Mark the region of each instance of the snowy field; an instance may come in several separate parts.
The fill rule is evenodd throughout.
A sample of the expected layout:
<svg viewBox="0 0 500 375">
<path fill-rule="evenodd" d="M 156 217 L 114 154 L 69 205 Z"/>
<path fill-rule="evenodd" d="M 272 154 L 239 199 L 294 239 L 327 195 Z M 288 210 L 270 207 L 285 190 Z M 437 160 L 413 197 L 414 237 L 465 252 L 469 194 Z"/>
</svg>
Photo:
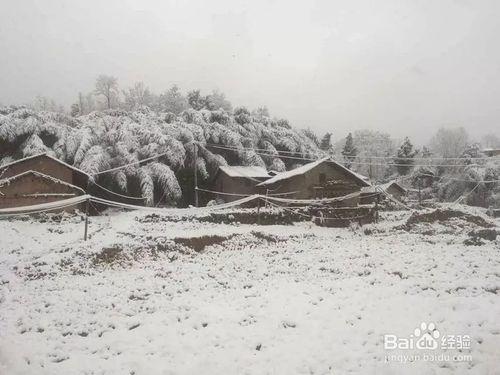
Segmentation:
<svg viewBox="0 0 500 375">
<path fill-rule="evenodd" d="M 88 242 L 82 241 L 84 227 L 80 217 L 68 217 L 53 221 L 0 220 L 0 374 L 402 374 L 496 374 L 500 367 L 500 245 L 497 239 L 470 243 L 469 231 L 481 229 L 474 222 L 453 218 L 444 222 L 418 223 L 410 227 L 401 227 L 411 215 L 407 212 L 384 213 L 382 222 L 360 228 L 323 228 L 307 223 L 284 226 L 228 225 L 192 220 L 180 221 L 139 213 L 110 212 L 105 216 L 91 217 Z M 441 339 L 449 335 L 470 337 L 470 348 L 425 350 L 384 349 L 384 335 L 390 334 L 407 339 L 422 322 L 435 324 Z"/>
</svg>

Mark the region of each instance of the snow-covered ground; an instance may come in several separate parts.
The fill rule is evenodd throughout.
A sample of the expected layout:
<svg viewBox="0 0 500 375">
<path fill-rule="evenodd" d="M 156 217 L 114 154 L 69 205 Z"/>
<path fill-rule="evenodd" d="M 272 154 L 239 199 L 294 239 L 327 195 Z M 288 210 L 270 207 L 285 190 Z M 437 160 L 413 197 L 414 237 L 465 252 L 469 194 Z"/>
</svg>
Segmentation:
<svg viewBox="0 0 500 375">
<path fill-rule="evenodd" d="M 463 243 L 474 224 L 453 219 L 450 224 L 421 224 L 410 230 L 397 229 L 410 215 L 406 212 L 385 213 L 381 223 L 358 228 L 321 228 L 306 222 L 290 226 L 225 225 L 192 220 L 175 222 L 141 213 L 112 212 L 105 216 L 90 218 L 89 241 L 82 241 L 84 227 L 80 217 L 69 217 L 60 222 L 0 220 L 0 374 L 332 374 L 355 373 L 391 374 L 412 373 L 416 374 L 497 373 L 500 363 L 499 242 L 486 240 L 482 246 L 467 246 Z M 441 339 L 447 335 L 470 336 L 470 349 L 384 350 L 384 335 L 391 334 L 408 339 L 422 322 L 435 324 Z M 411 354 L 422 357 L 406 363 Z M 423 356 L 439 354 L 449 357 L 429 358 Z M 188 239 L 209 236 L 197 241 Z"/>
</svg>

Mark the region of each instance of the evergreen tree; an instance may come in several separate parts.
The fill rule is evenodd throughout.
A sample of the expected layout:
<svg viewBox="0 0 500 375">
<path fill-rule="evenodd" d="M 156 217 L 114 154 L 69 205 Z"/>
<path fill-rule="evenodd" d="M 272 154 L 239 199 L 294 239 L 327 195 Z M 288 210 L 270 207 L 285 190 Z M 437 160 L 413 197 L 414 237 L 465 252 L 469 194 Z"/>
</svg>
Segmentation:
<svg viewBox="0 0 500 375">
<path fill-rule="evenodd" d="M 344 147 L 342 151 L 342 154 L 344 158 L 345 166 L 350 169 L 353 160 L 354 160 L 357 154 L 357 150 L 354 144 L 353 138 L 351 133 L 349 133 L 346 138 L 346 141 Z"/>
<path fill-rule="evenodd" d="M 323 137 L 321 140 L 320 145 L 320 149 L 324 151 L 329 152 L 332 150 L 332 145 L 331 141 L 332 133 L 327 132 Z"/>
<path fill-rule="evenodd" d="M 316 135 L 313 131 L 308 128 L 309 129 L 303 129 L 302 131 L 304 135 L 312 141 L 313 141 L 316 146 L 319 147 L 320 147 L 320 143 Z"/>
<path fill-rule="evenodd" d="M 404 175 L 408 174 L 414 163 L 413 159 L 417 153 L 413 146 L 408 137 L 405 137 L 404 141 L 400 147 L 397 152 L 397 156 L 395 157 L 394 162 L 397 170 L 400 175 Z"/>
<path fill-rule="evenodd" d="M 80 107 L 78 103 L 74 103 L 71 105 L 70 112 L 70 116 L 75 117 L 81 114 L 81 112 Z"/>
</svg>

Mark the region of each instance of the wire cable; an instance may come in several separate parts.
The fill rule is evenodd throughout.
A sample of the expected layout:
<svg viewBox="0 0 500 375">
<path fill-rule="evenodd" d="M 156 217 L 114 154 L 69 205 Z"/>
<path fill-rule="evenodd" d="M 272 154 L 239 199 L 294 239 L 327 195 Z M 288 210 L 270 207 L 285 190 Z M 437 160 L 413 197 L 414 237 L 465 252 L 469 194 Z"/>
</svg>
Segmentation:
<svg viewBox="0 0 500 375">
<path fill-rule="evenodd" d="M 100 188 L 109 193 L 120 197 L 123 198 L 138 200 L 144 201 L 146 199 L 143 197 L 136 197 L 125 195 L 118 193 L 112 191 L 99 184 L 94 180 L 90 179 L 89 182 L 90 183 Z"/>
</svg>

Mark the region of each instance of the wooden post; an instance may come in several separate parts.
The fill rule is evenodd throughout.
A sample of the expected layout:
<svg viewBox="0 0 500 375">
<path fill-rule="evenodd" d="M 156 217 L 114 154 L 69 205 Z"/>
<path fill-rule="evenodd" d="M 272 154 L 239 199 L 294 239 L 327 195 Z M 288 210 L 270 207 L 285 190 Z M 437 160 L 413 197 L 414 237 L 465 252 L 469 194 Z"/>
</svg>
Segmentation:
<svg viewBox="0 0 500 375">
<path fill-rule="evenodd" d="M 87 241 L 88 227 L 88 216 L 89 204 L 89 200 L 86 201 L 85 216 L 85 222 L 84 237 L 84 241 Z"/>
<path fill-rule="evenodd" d="M 418 184 L 418 189 L 419 205 L 420 207 L 422 203 L 421 192 L 422 181 L 422 177 L 420 174 L 418 178 L 419 183 Z"/>
<path fill-rule="evenodd" d="M 257 214 L 257 224 L 260 225 L 260 213 L 261 199 L 259 198 L 256 200 L 258 201 Z"/>
<path fill-rule="evenodd" d="M 198 191 L 197 180 L 197 169 L 198 149 L 197 144 L 198 143 L 194 142 L 194 175 L 195 195 L 195 206 L 198 207 L 199 205 Z"/>
<path fill-rule="evenodd" d="M 372 160 L 370 156 L 369 161 L 369 179 L 372 180 Z"/>
<path fill-rule="evenodd" d="M 376 195 L 375 208 L 375 221 L 377 224 L 379 217 L 379 215 L 378 208 L 380 195 L 378 194 Z"/>
</svg>

